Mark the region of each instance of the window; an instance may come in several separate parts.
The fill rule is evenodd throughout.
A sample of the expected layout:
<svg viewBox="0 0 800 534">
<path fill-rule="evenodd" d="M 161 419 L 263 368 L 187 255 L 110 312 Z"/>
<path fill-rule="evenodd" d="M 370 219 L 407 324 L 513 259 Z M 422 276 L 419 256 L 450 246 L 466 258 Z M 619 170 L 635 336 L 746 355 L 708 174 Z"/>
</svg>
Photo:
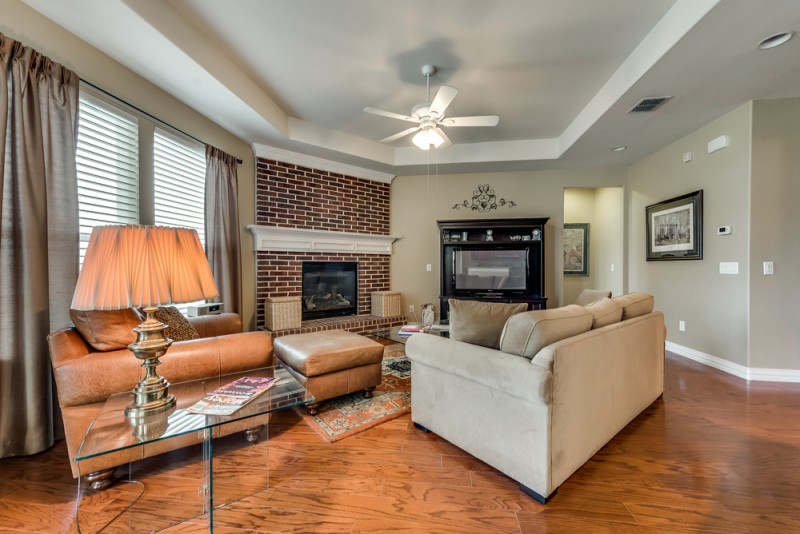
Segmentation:
<svg viewBox="0 0 800 534">
<path fill-rule="evenodd" d="M 82 89 L 79 98 L 77 157 L 80 238 L 80 264 L 82 264 L 93 227 L 111 224 L 151 224 L 192 228 L 197 231 L 201 242 L 205 249 L 205 145 L 189 138 L 156 126 L 156 121 L 144 113 L 107 102 L 99 93 Z M 195 302 L 177 307 L 184 313 Z M 151 161 L 153 165 L 141 163 Z"/>
<path fill-rule="evenodd" d="M 137 224 L 139 220 L 139 174 L 138 123 L 135 117 L 87 94 L 80 93 L 80 114 L 76 156 L 77 162 L 80 238 L 80 264 L 82 265 L 93 226 L 112 224 Z"/>
<path fill-rule="evenodd" d="M 184 140 L 156 127 L 154 137 L 154 213 L 155 225 L 176 226 L 196 229 L 201 243 L 205 250 L 205 147 L 200 143 Z M 205 303 L 201 300 L 176 306 L 182 313 L 186 314 L 189 306 Z"/>
<path fill-rule="evenodd" d="M 197 230 L 201 242 L 205 249 L 205 147 L 200 143 L 184 140 L 156 127 L 154 137 L 154 222 L 158 225 L 187 227 Z"/>
</svg>

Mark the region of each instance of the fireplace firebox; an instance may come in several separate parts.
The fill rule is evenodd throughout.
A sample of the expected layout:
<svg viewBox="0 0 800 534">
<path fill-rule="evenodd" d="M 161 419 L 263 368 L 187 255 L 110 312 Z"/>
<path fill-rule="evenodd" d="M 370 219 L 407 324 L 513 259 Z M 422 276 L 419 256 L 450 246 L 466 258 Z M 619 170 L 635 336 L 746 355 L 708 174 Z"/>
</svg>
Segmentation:
<svg viewBox="0 0 800 534">
<path fill-rule="evenodd" d="M 358 309 L 358 262 L 329 262 L 303 261 L 302 266 L 302 319 L 307 320 L 338 316 L 357 315 Z"/>
</svg>

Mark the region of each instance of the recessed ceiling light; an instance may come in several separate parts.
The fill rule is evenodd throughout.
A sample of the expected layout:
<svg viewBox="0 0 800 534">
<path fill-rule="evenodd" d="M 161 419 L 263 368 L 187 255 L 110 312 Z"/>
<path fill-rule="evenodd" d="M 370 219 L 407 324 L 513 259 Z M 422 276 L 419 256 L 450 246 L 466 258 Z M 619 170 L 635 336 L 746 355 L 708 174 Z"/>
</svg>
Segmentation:
<svg viewBox="0 0 800 534">
<path fill-rule="evenodd" d="M 785 43 L 789 40 L 794 36 L 794 32 L 782 32 L 771 36 L 764 39 L 759 43 L 758 48 L 764 50 L 776 47 L 781 45 Z"/>
<path fill-rule="evenodd" d="M 627 146 L 625 145 L 619 145 L 612 148 L 611 151 L 618 152 L 619 152 L 623 151 L 627 149 Z"/>
</svg>

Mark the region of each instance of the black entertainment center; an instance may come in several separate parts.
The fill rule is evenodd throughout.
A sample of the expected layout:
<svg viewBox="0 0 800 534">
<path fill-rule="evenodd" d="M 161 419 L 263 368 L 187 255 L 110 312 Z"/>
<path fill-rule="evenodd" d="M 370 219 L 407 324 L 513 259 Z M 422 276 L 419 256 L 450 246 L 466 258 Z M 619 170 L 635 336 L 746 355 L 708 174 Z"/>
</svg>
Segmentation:
<svg viewBox="0 0 800 534">
<path fill-rule="evenodd" d="M 489 219 L 438 221 L 441 244 L 441 285 L 440 306 L 441 322 L 448 322 L 448 299 L 478 300 L 487 302 L 528 303 L 528 309 L 545 309 L 547 300 L 544 296 L 544 227 L 549 218 Z"/>
</svg>

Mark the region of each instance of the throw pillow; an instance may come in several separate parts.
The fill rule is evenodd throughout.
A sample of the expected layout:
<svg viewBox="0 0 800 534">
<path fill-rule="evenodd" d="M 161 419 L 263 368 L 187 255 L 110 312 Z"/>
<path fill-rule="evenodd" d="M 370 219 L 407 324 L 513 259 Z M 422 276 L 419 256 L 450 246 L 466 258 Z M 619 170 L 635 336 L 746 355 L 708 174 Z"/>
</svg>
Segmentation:
<svg viewBox="0 0 800 534">
<path fill-rule="evenodd" d="M 621 304 L 623 308 L 622 320 L 625 320 L 652 312 L 654 307 L 654 298 L 651 294 L 643 292 L 636 292 L 616 297 L 614 300 Z"/>
<path fill-rule="evenodd" d="M 449 314 L 448 312 L 450 338 L 472 344 L 496 349 L 500 347 L 500 337 L 504 326 L 509 317 L 527 310 L 527 303 L 496 303 L 465 300 L 449 299 Z"/>
<path fill-rule="evenodd" d="M 69 314 L 75 327 L 87 343 L 98 351 L 107 351 L 123 349 L 136 340 L 136 333 L 132 330 L 143 321 L 134 309 L 110 310 L 78 310 L 70 309 Z"/>
<path fill-rule="evenodd" d="M 165 335 L 174 341 L 182 341 L 196 339 L 200 337 L 197 331 L 183 314 L 176 308 L 172 307 L 159 307 L 153 314 L 156 319 L 169 327 L 164 331 Z"/>
<path fill-rule="evenodd" d="M 507 322 L 503 330 L 499 349 L 504 352 L 521 356 L 531 359 L 543 348 L 560 340 L 589 331 L 592 326 L 593 316 L 585 307 L 572 304 L 564 307 L 546 310 L 535 310 L 513 316 Z"/>
<path fill-rule="evenodd" d="M 593 318 L 592 329 L 600 328 L 621 321 L 622 317 L 623 309 L 621 304 L 607 297 L 587 305 L 584 307 L 593 314 Z"/>
</svg>

